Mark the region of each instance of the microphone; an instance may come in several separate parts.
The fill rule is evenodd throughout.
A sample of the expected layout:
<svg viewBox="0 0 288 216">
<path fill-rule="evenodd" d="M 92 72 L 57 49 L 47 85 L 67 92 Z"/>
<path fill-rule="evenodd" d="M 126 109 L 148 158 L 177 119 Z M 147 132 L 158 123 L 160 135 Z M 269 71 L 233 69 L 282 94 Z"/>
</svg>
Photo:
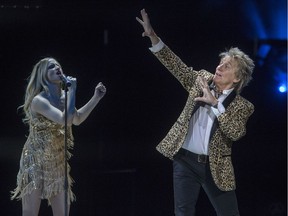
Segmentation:
<svg viewBox="0 0 288 216">
<path fill-rule="evenodd" d="M 58 74 L 61 80 L 65 85 L 65 86 L 70 87 L 71 86 L 71 82 L 69 81 L 65 75 L 60 72 L 57 72 L 57 76 Z"/>
</svg>

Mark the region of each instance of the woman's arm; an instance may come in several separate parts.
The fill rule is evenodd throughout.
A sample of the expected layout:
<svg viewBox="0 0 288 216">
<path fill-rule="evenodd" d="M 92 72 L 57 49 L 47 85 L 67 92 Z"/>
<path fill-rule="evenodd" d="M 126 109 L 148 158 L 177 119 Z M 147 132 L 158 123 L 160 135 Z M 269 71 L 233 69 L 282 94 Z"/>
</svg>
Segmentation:
<svg viewBox="0 0 288 216">
<path fill-rule="evenodd" d="M 77 110 L 76 111 L 74 115 L 73 122 L 74 125 L 79 125 L 84 121 L 86 120 L 89 115 L 106 93 L 106 89 L 104 85 L 100 82 L 95 88 L 94 94 L 92 97 L 84 106 Z"/>
<path fill-rule="evenodd" d="M 49 100 L 41 95 L 38 95 L 34 97 L 31 104 L 31 109 L 34 113 L 38 113 L 44 116 L 48 119 L 59 124 L 64 125 L 65 123 L 65 111 L 62 111 L 51 104 Z M 70 108 L 67 109 L 70 110 L 70 113 L 68 110 L 67 123 L 69 126 L 72 125 L 73 115 L 75 113 L 71 112 L 72 109 Z"/>
<path fill-rule="evenodd" d="M 50 102 L 49 97 L 46 96 L 41 93 L 34 97 L 31 104 L 31 108 L 32 112 L 41 114 L 50 120 L 59 124 L 64 125 L 65 123 L 65 110 L 62 111 L 59 103 L 59 106 L 56 106 Z M 74 114 L 75 110 L 75 95 L 77 84 L 76 78 L 70 77 L 68 77 L 70 82 L 71 82 L 71 86 L 68 88 L 67 97 L 67 125 L 71 126 L 72 124 Z"/>
</svg>

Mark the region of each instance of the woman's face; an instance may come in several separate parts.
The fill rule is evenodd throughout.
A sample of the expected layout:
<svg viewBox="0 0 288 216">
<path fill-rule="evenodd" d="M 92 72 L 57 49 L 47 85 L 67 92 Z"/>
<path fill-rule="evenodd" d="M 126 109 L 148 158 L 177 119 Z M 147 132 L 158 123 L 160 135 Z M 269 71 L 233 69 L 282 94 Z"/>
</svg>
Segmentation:
<svg viewBox="0 0 288 216">
<path fill-rule="evenodd" d="M 59 75 L 63 73 L 61 67 L 59 63 L 53 59 L 49 59 L 47 69 L 47 78 L 49 82 L 53 83 L 57 83 L 57 84 L 61 82 L 60 76 Z"/>
</svg>

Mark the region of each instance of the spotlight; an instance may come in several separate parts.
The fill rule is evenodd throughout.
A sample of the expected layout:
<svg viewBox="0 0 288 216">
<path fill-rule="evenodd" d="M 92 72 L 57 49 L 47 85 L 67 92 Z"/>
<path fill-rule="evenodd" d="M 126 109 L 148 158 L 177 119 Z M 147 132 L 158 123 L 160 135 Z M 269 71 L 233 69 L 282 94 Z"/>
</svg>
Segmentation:
<svg viewBox="0 0 288 216">
<path fill-rule="evenodd" d="M 281 84 L 283 85 L 280 85 L 278 89 L 279 91 L 279 92 L 283 93 L 287 92 L 287 88 L 286 84 Z"/>
</svg>

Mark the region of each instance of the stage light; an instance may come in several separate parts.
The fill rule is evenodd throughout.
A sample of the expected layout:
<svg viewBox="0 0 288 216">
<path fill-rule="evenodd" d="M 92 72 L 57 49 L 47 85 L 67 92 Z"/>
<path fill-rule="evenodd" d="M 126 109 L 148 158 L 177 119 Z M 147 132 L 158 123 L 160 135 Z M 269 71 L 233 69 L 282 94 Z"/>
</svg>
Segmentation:
<svg viewBox="0 0 288 216">
<path fill-rule="evenodd" d="M 254 41 L 254 53 L 257 67 L 269 77 L 272 85 L 272 95 L 276 91 L 282 94 L 287 92 L 287 2 L 284 0 L 273 1 L 273 0 L 258 1 L 254 0 L 244 0 L 242 6 L 246 21 L 249 30 L 245 29 L 245 32 L 248 37 Z"/>
<path fill-rule="evenodd" d="M 287 88 L 286 84 L 281 84 L 283 85 L 280 85 L 278 89 L 279 91 L 279 92 L 283 93 L 287 92 Z"/>
<path fill-rule="evenodd" d="M 278 68 L 278 72 L 275 72 L 275 74 L 274 78 L 277 84 L 276 85 L 278 84 L 278 88 L 277 86 L 279 92 L 282 93 L 286 93 L 287 91 L 287 72 L 283 71 L 279 71 L 281 70 Z"/>
</svg>

